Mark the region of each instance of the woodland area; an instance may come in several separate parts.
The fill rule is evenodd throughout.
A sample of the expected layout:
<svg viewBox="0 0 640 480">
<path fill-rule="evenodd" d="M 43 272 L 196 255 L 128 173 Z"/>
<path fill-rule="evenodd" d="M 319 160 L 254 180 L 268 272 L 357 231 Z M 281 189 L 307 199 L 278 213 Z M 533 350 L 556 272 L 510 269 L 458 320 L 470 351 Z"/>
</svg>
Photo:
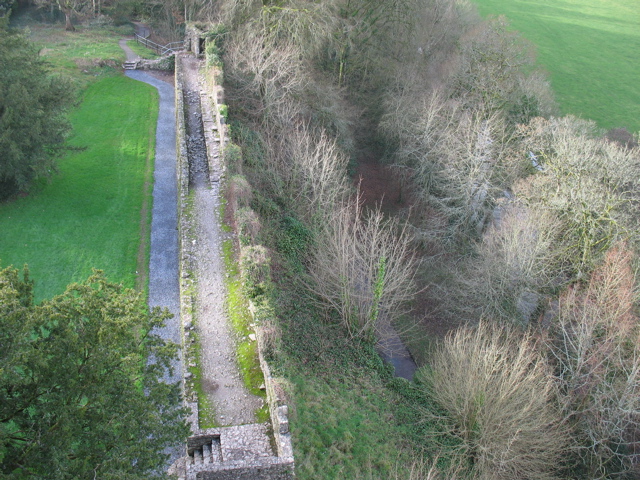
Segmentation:
<svg viewBox="0 0 640 480">
<path fill-rule="evenodd" d="M 147 15 L 168 40 L 179 36 L 184 21 L 197 22 L 207 30 L 206 59 L 213 71 L 222 66 L 232 143 L 226 147 L 228 208 L 234 211 L 241 244 L 267 246 L 272 269 L 255 271 L 254 297 L 269 296 L 274 310 L 272 356 L 293 356 L 284 343 L 306 328 L 291 322 L 291 304 L 309 305 L 311 322 L 340 327 L 340 333 L 317 341 L 300 365 L 321 361 L 337 338 L 356 349 L 370 350 L 388 322 L 400 329 L 421 367 L 408 395 L 421 397 L 412 418 L 432 427 L 419 446 L 409 444 L 401 478 L 553 479 L 558 478 L 637 478 L 640 474 L 640 323 L 638 279 L 640 188 L 640 150 L 637 137 L 619 129 L 605 133 L 591 120 L 559 115 L 549 83 L 536 65 L 533 47 L 511 30 L 503 18 L 482 19 L 466 0 L 228 0 L 193 2 L 173 0 L 164 2 L 78 3 L 68 9 L 74 14 Z M 353 172 L 366 161 L 382 165 L 401 193 L 400 201 L 370 202 Z"/>
</svg>

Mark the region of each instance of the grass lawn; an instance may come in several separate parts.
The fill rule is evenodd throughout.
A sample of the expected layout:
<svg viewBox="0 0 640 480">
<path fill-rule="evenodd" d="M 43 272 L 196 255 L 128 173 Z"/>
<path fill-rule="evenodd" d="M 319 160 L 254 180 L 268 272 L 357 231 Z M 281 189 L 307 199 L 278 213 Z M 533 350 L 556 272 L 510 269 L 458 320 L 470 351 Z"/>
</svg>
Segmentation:
<svg viewBox="0 0 640 480">
<path fill-rule="evenodd" d="M 59 172 L 48 182 L 36 187 L 29 196 L 0 205 L 0 263 L 4 266 L 12 264 L 18 267 L 28 262 L 35 284 L 35 297 L 39 300 L 61 293 L 69 282 L 85 280 L 93 268 L 103 269 L 111 281 L 121 282 L 130 287 L 135 286 L 138 262 L 146 267 L 146 251 L 140 248 L 141 228 L 149 223 L 148 214 L 140 213 L 144 201 L 150 201 L 151 178 L 158 104 L 157 89 L 123 76 L 103 78 L 90 85 L 83 95 L 82 105 L 71 115 L 74 130 L 70 144 L 84 149 L 72 153 L 59 162 Z"/>
<path fill-rule="evenodd" d="M 40 24 L 36 23 L 28 25 L 28 36 L 31 41 L 40 48 L 40 55 L 52 65 L 52 69 L 57 73 L 72 79 L 77 86 L 82 89 L 87 87 L 91 83 L 99 79 L 119 72 L 125 59 L 125 54 L 118 44 L 118 39 L 131 35 L 134 30 L 130 27 L 89 27 L 78 25 L 76 32 L 66 32 L 61 25 Z"/>
<path fill-rule="evenodd" d="M 132 50 L 135 53 L 144 59 L 156 59 L 161 57 L 156 52 L 133 40 L 127 40 L 127 44 Z"/>
<path fill-rule="evenodd" d="M 563 114 L 573 114 L 593 119 L 603 128 L 626 127 L 632 132 L 640 132 L 640 6 L 637 0 L 475 0 L 482 15 L 505 15 L 513 27 L 536 45 L 539 63 L 550 73 L 551 81 Z"/>
</svg>

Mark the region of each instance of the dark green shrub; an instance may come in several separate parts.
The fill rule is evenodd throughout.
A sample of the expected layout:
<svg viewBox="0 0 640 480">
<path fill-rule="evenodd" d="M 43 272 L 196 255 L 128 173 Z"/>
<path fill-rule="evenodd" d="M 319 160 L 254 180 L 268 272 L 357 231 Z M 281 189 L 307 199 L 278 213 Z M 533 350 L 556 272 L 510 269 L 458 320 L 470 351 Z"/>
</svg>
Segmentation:
<svg viewBox="0 0 640 480">
<path fill-rule="evenodd" d="M 243 159 L 243 153 L 241 147 L 233 143 L 229 143 L 224 150 L 224 155 L 225 163 L 230 173 L 234 174 L 241 173 L 242 169 Z"/>
</svg>

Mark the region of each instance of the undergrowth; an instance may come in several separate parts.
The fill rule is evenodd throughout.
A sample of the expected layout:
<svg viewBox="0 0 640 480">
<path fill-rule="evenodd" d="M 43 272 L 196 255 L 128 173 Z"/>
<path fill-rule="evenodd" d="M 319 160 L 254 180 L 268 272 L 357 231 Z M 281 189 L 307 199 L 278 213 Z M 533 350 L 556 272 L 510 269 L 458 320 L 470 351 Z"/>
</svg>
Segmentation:
<svg viewBox="0 0 640 480">
<path fill-rule="evenodd" d="M 383 363 L 371 344 L 354 342 L 339 325 L 323 318 L 303 292 L 290 281 L 279 283 L 278 296 L 283 349 L 276 362 L 279 373 L 286 377 L 294 387 L 292 426 L 297 479 L 388 479 L 397 474 L 402 479 L 410 459 L 417 455 L 436 456 L 439 452 L 425 441 L 435 426 L 425 421 L 418 413 L 429 407 L 423 394 L 414 384 L 392 376 L 392 367 Z"/>
<path fill-rule="evenodd" d="M 246 151 L 242 149 L 243 171 L 254 188 L 250 207 L 260 215 L 261 229 L 255 241 L 266 246 L 271 254 L 273 289 L 270 295 L 281 335 L 278 351 L 271 358 L 272 374 L 286 378 L 292 387 L 288 401 L 298 479 L 383 479 L 408 477 L 411 461 L 417 456 L 446 458 L 442 451 L 427 439 L 436 426 L 424 419 L 420 412 L 430 408 L 424 394 L 415 384 L 392 377 L 392 367 L 383 363 L 372 344 L 354 341 L 336 320 L 320 309 L 304 287 L 306 260 L 313 245 L 313 231 L 284 206 L 288 203 L 254 186 L 262 184 L 264 172 L 259 160 L 252 155 L 255 143 Z M 245 138 L 255 138 L 247 127 L 235 128 Z M 242 138 L 238 136 L 232 139 L 242 145 Z"/>
<path fill-rule="evenodd" d="M 223 242 L 223 254 L 227 274 L 225 280 L 227 291 L 227 313 L 237 337 L 236 350 L 241 374 L 245 385 L 250 393 L 265 399 L 267 394 L 260 387 L 264 385 L 264 377 L 259 363 L 256 340 L 252 330 L 252 319 L 249 309 L 248 302 L 243 292 L 240 274 L 233 250 L 233 241 L 229 239 Z M 258 422 L 268 421 L 269 417 L 268 408 L 266 404 L 256 412 Z"/>
</svg>

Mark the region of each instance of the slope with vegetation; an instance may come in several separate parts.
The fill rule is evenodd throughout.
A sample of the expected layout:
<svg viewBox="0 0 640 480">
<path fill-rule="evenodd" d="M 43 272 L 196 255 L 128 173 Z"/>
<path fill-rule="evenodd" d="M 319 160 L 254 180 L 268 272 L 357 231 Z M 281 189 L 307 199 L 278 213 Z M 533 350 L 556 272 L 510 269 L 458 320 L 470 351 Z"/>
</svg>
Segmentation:
<svg viewBox="0 0 640 480">
<path fill-rule="evenodd" d="M 622 144 L 607 140 L 592 121 L 559 116 L 548 81 L 537 68 L 532 48 L 500 18 L 483 21 L 467 3 L 444 0 L 418 1 L 220 2 L 206 52 L 212 62 L 223 60 L 233 144 L 227 150 L 231 194 L 238 209 L 240 241 L 267 245 L 273 255 L 274 301 L 282 343 L 275 330 L 274 353 L 283 375 L 292 381 L 292 395 L 298 410 L 296 443 L 301 478 L 316 478 L 324 472 L 351 472 L 359 452 L 391 448 L 399 477 L 414 475 L 472 478 L 601 478 L 634 472 L 640 386 L 636 377 L 636 342 L 621 342 L 589 313 L 600 319 L 625 317 L 626 338 L 637 338 L 637 282 L 632 273 L 638 253 L 639 151 L 632 141 Z M 410 321 L 418 321 L 412 332 L 428 331 L 434 320 L 452 333 L 422 355 L 426 362 L 415 386 L 392 379 L 373 354 L 374 341 L 386 322 Z M 347 174 L 352 163 L 371 156 L 389 161 L 393 174 L 401 178 L 412 209 L 384 217 L 375 209 L 363 208 Z M 374 405 L 385 397 L 385 439 L 366 433 L 366 421 L 350 421 L 384 412 Z M 393 464 L 361 460 L 358 468 L 364 478 L 389 478 Z M 623 283 L 609 282 L 608 301 L 599 306 L 600 293 L 591 293 L 600 278 L 615 278 L 628 271 Z M 361 405 L 342 388 L 342 382 L 377 390 Z M 430 470 L 405 463 L 418 452 L 440 459 Z M 616 378 L 597 387 L 591 378 Z M 604 352 L 620 360 L 602 362 Z M 339 412 L 325 407 L 340 404 Z"/>
</svg>

